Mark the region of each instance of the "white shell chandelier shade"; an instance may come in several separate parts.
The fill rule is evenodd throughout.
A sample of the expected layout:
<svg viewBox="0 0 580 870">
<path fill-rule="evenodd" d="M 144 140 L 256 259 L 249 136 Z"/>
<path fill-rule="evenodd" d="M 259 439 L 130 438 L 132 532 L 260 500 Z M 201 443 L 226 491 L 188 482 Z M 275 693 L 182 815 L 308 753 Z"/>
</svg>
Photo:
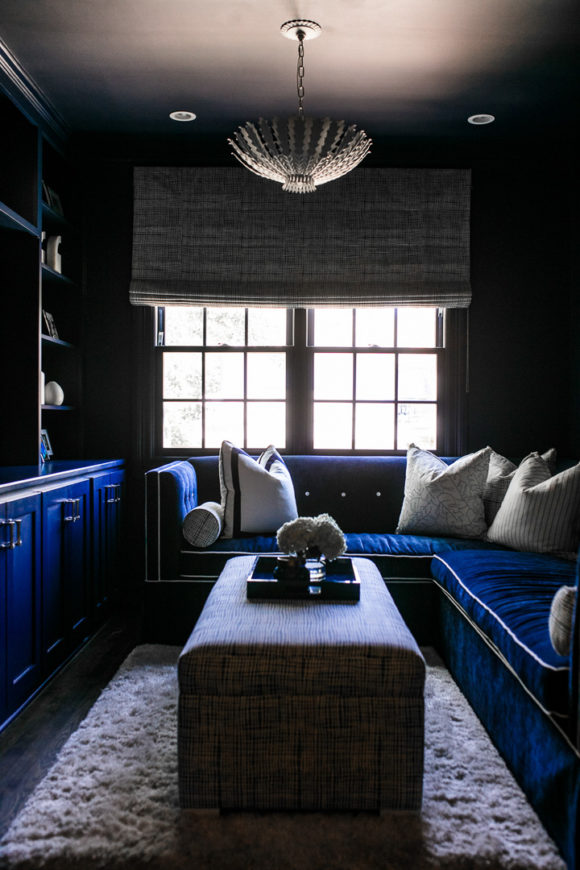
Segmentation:
<svg viewBox="0 0 580 870">
<path fill-rule="evenodd" d="M 310 118 L 304 116 L 302 105 L 304 90 L 302 84 L 304 69 L 302 65 L 303 49 L 303 40 L 317 35 L 321 28 L 316 23 L 300 20 L 282 25 L 283 35 L 299 40 L 298 79 L 299 110 L 297 115 L 284 119 L 274 117 L 271 121 L 261 118 L 257 123 L 247 122 L 234 133 L 234 139 L 228 139 L 233 155 L 250 171 L 261 177 L 281 183 L 283 191 L 295 193 L 312 193 L 321 185 L 345 175 L 357 166 L 369 152 L 372 141 L 363 130 L 357 131 L 356 125 L 347 126 L 344 120 L 336 121 L 329 118 Z"/>
<path fill-rule="evenodd" d="M 228 140 L 237 159 L 249 170 L 262 177 L 281 183 L 284 191 L 298 193 L 314 192 L 318 186 L 345 175 L 362 161 L 370 149 L 371 141 L 363 131 L 357 131 L 355 125 L 346 126 L 344 121 L 334 121 L 329 118 L 319 119 L 293 117 L 286 119 L 274 118 L 270 121 L 260 118 L 257 125 L 249 121 L 234 134 L 236 141 Z"/>
</svg>

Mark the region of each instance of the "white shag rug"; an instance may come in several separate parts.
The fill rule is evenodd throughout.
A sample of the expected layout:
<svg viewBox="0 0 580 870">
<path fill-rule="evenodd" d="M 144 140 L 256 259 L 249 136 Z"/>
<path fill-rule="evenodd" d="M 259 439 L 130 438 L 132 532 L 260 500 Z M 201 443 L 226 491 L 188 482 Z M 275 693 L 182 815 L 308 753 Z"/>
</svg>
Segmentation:
<svg viewBox="0 0 580 870">
<path fill-rule="evenodd" d="M 566 870 L 563 860 L 451 677 L 434 654 L 427 651 L 425 778 L 422 814 L 314 813 L 230 813 L 219 816 L 196 816 L 178 809 L 176 743 L 177 647 L 137 646 L 62 750 L 49 774 L 40 783 L 0 844 L 0 866 L 4 868 L 65 870 L 103 868 L 110 870 L 207 870 L 297 870 L 419 870 L 435 868 L 505 868 L 509 870 Z"/>
</svg>

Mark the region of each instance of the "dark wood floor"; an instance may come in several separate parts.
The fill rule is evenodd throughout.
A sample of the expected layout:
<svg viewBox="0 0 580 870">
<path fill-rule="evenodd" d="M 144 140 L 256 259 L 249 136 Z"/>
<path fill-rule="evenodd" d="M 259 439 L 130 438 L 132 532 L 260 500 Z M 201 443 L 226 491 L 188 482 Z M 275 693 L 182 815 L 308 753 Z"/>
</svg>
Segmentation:
<svg viewBox="0 0 580 870">
<path fill-rule="evenodd" d="M 12 820 L 22 807 L 27 797 L 47 772 L 67 738 L 74 732 L 92 705 L 130 651 L 141 641 L 142 620 L 140 612 L 123 607 L 108 620 L 101 629 L 0 735 L 0 836 L 2 836 Z"/>
</svg>

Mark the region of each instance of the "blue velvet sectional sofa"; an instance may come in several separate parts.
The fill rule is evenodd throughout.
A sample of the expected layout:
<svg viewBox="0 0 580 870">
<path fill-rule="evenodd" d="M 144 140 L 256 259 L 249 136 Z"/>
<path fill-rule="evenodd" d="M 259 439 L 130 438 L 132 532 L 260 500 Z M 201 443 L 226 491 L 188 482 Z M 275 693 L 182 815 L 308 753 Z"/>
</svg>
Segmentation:
<svg viewBox="0 0 580 870">
<path fill-rule="evenodd" d="M 418 642 L 434 644 L 572 869 L 580 866 L 580 850 L 576 841 L 580 808 L 580 742 L 578 708 L 580 620 L 575 613 L 570 655 L 559 656 L 552 647 L 548 627 L 551 603 L 557 588 L 579 584 L 576 562 L 550 555 L 520 552 L 479 540 L 395 534 L 404 494 L 406 457 L 286 456 L 286 462 L 294 484 L 299 515 L 331 514 L 345 533 L 349 554 L 373 559 Z M 185 514 L 204 501 L 220 501 L 218 456 L 203 456 L 170 463 L 146 472 L 146 625 L 150 641 L 180 642 L 186 639 L 215 580 L 229 557 L 250 553 L 276 553 L 276 534 L 220 539 L 206 549 L 192 548 L 181 534 Z"/>
</svg>

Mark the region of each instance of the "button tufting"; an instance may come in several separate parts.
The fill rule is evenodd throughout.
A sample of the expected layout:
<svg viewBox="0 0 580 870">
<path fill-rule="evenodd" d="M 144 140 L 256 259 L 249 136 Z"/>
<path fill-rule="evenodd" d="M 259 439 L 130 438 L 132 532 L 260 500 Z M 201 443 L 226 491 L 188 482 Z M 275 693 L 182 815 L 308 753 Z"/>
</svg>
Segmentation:
<svg viewBox="0 0 580 870">
<path fill-rule="evenodd" d="M 346 497 L 346 492 L 341 492 L 341 497 Z"/>
<path fill-rule="evenodd" d="M 381 497 L 381 492 L 379 491 L 377 491 L 376 494 L 377 497 Z"/>
<path fill-rule="evenodd" d="M 303 494 L 307 497 L 310 496 L 310 492 L 308 491 L 307 491 Z"/>
</svg>

